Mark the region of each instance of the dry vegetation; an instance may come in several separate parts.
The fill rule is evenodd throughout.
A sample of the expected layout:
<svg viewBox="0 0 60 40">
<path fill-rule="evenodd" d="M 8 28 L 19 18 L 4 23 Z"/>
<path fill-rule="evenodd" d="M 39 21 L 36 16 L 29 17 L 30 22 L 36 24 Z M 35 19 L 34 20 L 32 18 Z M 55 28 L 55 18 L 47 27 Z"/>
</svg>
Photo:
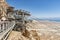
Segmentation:
<svg viewBox="0 0 60 40">
<path fill-rule="evenodd" d="M 26 29 L 25 33 L 23 33 L 16 31 L 12 31 L 8 38 L 8 40 L 60 40 L 60 23 L 54 22 L 45 21 L 41 21 L 39 22 L 34 20 L 34 21 L 27 24 L 26 27 L 27 25 L 27 31 Z"/>
</svg>

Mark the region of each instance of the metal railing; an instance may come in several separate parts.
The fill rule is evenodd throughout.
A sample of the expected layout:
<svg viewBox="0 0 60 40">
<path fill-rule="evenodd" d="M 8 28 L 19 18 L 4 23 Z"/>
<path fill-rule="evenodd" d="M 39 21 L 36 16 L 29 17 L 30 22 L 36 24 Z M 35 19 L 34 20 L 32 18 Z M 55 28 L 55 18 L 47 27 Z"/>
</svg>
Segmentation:
<svg viewBox="0 0 60 40">
<path fill-rule="evenodd" d="M 5 38 L 6 34 L 11 30 L 14 28 L 15 22 L 13 21 L 0 21 L 0 40 Z"/>
</svg>

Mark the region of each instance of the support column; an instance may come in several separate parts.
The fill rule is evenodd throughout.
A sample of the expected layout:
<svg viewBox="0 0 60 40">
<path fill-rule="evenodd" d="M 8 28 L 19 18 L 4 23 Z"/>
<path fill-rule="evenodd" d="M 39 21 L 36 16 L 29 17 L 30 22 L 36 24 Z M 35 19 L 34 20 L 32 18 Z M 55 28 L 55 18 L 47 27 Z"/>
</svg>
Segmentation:
<svg viewBox="0 0 60 40">
<path fill-rule="evenodd" d="M 25 23 L 24 20 L 24 11 L 22 14 L 22 18 L 23 24 Z"/>
</svg>

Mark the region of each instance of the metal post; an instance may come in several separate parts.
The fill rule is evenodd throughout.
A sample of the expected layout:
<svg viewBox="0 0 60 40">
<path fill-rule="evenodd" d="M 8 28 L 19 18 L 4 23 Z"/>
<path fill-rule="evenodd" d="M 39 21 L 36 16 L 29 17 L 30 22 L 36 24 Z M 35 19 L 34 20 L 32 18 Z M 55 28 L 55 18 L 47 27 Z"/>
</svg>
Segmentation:
<svg viewBox="0 0 60 40">
<path fill-rule="evenodd" d="M 8 23 L 6 23 L 6 29 L 8 29 Z"/>
<path fill-rule="evenodd" d="M 5 28 L 5 27 L 3 22 L 3 32 Z"/>
<path fill-rule="evenodd" d="M 0 33 L 1 31 L 1 23 L 0 25 Z"/>
<path fill-rule="evenodd" d="M 3 30 L 3 25 L 1 23 L 1 33 Z"/>
<path fill-rule="evenodd" d="M 4 23 L 5 28 L 3 29 L 6 30 L 6 23 Z"/>
</svg>

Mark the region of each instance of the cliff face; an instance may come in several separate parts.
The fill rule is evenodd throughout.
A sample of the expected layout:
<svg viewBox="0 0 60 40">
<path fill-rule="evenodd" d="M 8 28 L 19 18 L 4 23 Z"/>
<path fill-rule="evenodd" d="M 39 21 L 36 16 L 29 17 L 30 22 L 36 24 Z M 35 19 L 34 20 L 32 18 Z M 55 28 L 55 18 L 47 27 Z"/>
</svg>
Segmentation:
<svg viewBox="0 0 60 40">
<path fill-rule="evenodd" d="M 4 15 L 5 14 L 6 15 L 8 11 L 11 11 L 13 10 L 13 7 L 12 7 L 7 4 L 6 0 L 0 0 L 0 14 Z M 8 9 L 9 9 L 10 10 L 8 10 Z"/>
<path fill-rule="evenodd" d="M 6 16 L 7 10 L 8 6 L 9 7 L 7 3 L 6 4 L 6 0 L 0 0 L 0 18 L 4 16 Z"/>
<path fill-rule="evenodd" d="M 53 22 L 45 21 L 41 21 L 39 22 L 34 20 L 33 22 L 27 23 L 26 27 L 27 26 L 25 33 L 23 33 L 16 31 L 12 31 L 9 37 L 8 36 L 8 40 L 60 40 L 60 23 Z"/>
<path fill-rule="evenodd" d="M 4 13 L 6 13 L 6 11 L 9 6 L 6 2 L 5 0 L 0 0 L 0 10 Z"/>
<path fill-rule="evenodd" d="M 7 18 L 9 12 L 13 12 L 13 9 L 14 7 L 9 6 L 6 1 L 7 0 L 0 0 L 0 19 L 4 17 L 5 18 Z"/>
</svg>

